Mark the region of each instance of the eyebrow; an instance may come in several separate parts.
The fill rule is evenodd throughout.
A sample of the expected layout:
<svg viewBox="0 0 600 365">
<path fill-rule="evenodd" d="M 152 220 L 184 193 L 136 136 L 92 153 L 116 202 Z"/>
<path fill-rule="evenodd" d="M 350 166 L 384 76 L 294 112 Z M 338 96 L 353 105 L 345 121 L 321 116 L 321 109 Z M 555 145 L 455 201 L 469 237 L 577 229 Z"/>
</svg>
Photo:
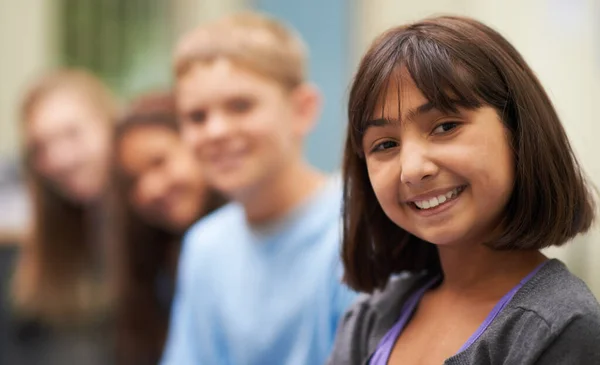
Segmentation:
<svg viewBox="0 0 600 365">
<path fill-rule="evenodd" d="M 408 111 L 406 115 L 406 120 L 413 120 L 422 115 L 423 114 L 430 112 L 437 109 L 434 104 L 429 101 L 421 105 Z M 381 127 L 392 124 L 396 124 L 400 121 L 396 119 L 382 118 L 377 118 L 379 119 L 368 120 L 365 126 L 365 130 L 371 127 Z"/>
</svg>

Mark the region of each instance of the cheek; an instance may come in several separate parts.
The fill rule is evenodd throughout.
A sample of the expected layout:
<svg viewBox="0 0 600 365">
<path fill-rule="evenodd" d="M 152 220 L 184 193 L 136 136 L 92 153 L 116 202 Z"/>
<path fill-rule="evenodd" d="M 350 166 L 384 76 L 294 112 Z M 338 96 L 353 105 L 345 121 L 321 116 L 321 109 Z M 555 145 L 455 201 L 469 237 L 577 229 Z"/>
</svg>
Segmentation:
<svg viewBox="0 0 600 365">
<path fill-rule="evenodd" d="M 202 172 L 199 163 L 190 152 L 181 146 L 177 146 L 177 151 L 173 151 L 173 153 L 168 156 L 165 172 L 172 179 L 171 183 L 178 186 L 182 186 L 188 190 L 193 189 L 195 186 L 204 182 Z"/>
<path fill-rule="evenodd" d="M 194 194 L 199 196 L 203 196 L 205 191 L 207 188 L 207 184 L 203 172 L 195 166 L 186 171 L 188 171 L 186 180 L 190 191 Z M 194 171 L 193 173 L 190 171 Z"/>
<path fill-rule="evenodd" d="M 103 130 L 98 128 L 96 129 L 89 128 L 84 131 L 77 137 L 73 138 L 72 142 L 74 146 L 74 148 L 80 151 L 85 151 L 88 158 L 95 159 L 101 158 L 109 149 L 109 139 L 107 133 Z"/>
<path fill-rule="evenodd" d="M 498 130 L 492 135 L 494 136 L 480 142 L 479 153 L 481 163 L 486 165 L 493 173 L 496 177 L 496 179 L 512 180 L 514 176 L 514 168 L 515 164 L 512 150 L 508 138 L 502 130 Z"/>
<path fill-rule="evenodd" d="M 488 144 L 479 148 L 479 149 L 473 153 L 480 157 L 471 172 L 473 180 L 474 190 L 479 198 L 479 203 L 483 209 L 491 212 L 501 210 L 507 202 L 513 190 L 515 175 L 515 164 L 512 152 L 507 142 L 503 140 L 488 140 Z"/>
<path fill-rule="evenodd" d="M 249 115 L 246 122 L 239 127 L 245 134 L 253 136 L 270 138 L 277 130 L 282 128 L 281 121 L 278 123 L 276 119 L 273 115 L 271 111 L 267 110 L 260 110 L 262 111 L 257 111 Z"/>
<path fill-rule="evenodd" d="M 271 161 L 280 158 L 289 146 L 285 139 L 280 126 L 276 126 L 267 122 L 262 122 L 247 126 L 241 132 L 242 136 L 241 140 L 244 145 L 249 148 L 252 155 L 256 157 L 261 156 L 260 158 L 266 161 Z"/>
<path fill-rule="evenodd" d="M 54 144 L 46 144 L 44 150 L 39 152 L 32 156 L 32 163 L 34 168 L 38 173 L 47 177 L 46 175 L 51 175 L 54 171 L 61 161 L 60 160 L 60 153 L 58 157 L 56 153 L 49 152 L 52 151 L 56 148 Z"/>
<path fill-rule="evenodd" d="M 180 134 L 181 140 L 185 145 L 194 150 L 197 151 L 201 148 L 206 145 L 205 140 L 205 132 L 203 126 L 189 122 L 183 122 L 181 125 L 181 129 Z"/>
<path fill-rule="evenodd" d="M 271 144 L 279 144 L 288 143 L 292 134 L 293 121 L 292 117 L 286 108 L 277 108 L 265 106 L 254 114 L 251 122 L 247 124 L 248 132 L 256 136 L 259 136 Z"/>
<path fill-rule="evenodd" d="M 505 206 L 513 190 L 515 178 L 514 163 L 512 156 L 506 156 L 501 159 L 497 159 L 493 169 L 489 176 L 490 176 L 489 180 L 487 183 L 492 189 L 495 194 L 494 198 L 496 199 L 498 205 Z"/>
<path fill-rule="evenodd" d="M 394 168 L 391 163 L 374 162 L 370 163 L 368 161 L 367 168 L 370 182 L 379 203 L 388 216 L 390 209 L 396 207 L 398 203 L 399 179 L 399 168 Z"/>
<path fill-rule="evenodd" d="M 183 170 L 173 171 L 173 172 L 166 183 L 167 189 L 176 189 L 178 193 L 182 204 L 187 204 L 191 200 L 195 200 L 195 196 L 198 192 L 196 181 L 191 174 L 190 170 L 185 171 Z"/>
<path fill-rule="evenodd" d="M 136 185 L 133 186 L 129 192 L 130 201 L 134 208 L 141 212 L 152 207 L 153 201 L 153 194 L 155 194 L 155 188 L 153 184 L 156 184 L 156 178 L 151 176 L 151 180 L 148 175 L 145 174 L 140 176 L 139 175 Z"/>
<path fill-rule="evenodd" d="M 182 199 L 180 203 L 175 206 L 174 212 L 175 216 L 179 215 L 183 218 L 190 219 L 196 218 L 191 215 L 196 215 L 196 212 L 200 211 L 202 206 L 203 200 L 203 196 L 202 192 L 193 190 L 190 189 L 188 192 L 195 192 L 196 194 L 187 196 L 186 199 Z"/>
<path fill-rule="evenodd" d="M 50 163 L 47 160 L 47 159 L 40 156 L 33 158 L 32 163 L 33 167 L 36 172 L 44 177 L 48 177 L 48 176 L 51 171 Z"/>
<path fill-rule="evenodd" d="M 138 188 L 134 188 L 136 189 L 131 190 L 129 194 L 129 199 L 130 203 L 136 211 L 142 213 L 148 210 L 149 208 L 147 200 L 143 192 Z"/>
</svg>

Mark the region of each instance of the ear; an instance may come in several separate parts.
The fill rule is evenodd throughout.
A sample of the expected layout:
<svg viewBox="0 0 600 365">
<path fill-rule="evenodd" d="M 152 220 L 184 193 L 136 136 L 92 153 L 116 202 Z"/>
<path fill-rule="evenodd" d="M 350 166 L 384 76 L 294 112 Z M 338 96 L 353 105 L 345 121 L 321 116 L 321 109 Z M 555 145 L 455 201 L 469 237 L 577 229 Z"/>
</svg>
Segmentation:
<svg viewBox="0 0 600 365">
<path fill-rule="evenodd" d="M 303 137 L 310 133 L 320 117 L 322 106 L 322 97 L 317 87 L 313 84 L 305 83 L 294 89 L 292 97 L 294 108 L 295 117 L 294 126 L 294 131 L 299 137 Z"/>
</svg>

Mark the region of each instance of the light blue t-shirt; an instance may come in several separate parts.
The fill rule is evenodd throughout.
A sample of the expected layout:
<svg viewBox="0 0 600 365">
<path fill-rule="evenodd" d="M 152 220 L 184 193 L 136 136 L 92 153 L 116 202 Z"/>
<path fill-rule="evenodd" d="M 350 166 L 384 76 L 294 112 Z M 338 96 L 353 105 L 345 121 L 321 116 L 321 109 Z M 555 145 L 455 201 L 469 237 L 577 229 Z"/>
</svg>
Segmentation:
<svg viewBox="0 0 600 365">
<path fill-rule="evenodd" d="M 332 348 L 338 321 L 356 296 L 340 282 L 342 269 L 339 257 L 341 234 L 341 187 L 338 180 L 332 180 L 329 184 L 284 218 L 267 226 L 250 226 L 245 217 L 243 208 L 235 203 L 227 205 L 198 223 L 187 233 L 181 257 L 179 275 L 168 340 L 161 365 L 319 365 L 325 362 Z"/>
</svg>

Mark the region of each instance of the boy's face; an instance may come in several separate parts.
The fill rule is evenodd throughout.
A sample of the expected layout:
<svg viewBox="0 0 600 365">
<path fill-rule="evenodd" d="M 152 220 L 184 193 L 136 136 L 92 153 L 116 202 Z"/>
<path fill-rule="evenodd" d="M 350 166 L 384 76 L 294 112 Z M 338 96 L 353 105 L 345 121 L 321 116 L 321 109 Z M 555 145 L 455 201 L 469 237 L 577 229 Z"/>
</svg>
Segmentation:
<svg viewBox="0 0 600 365">
<path fill-rule="evenodd" d="M 300 144 L 306 129 L 301 126 L 306 125 L 307 114 L 303 109 L 303 102 L 298 102 L 293 92 L 287 92 L 275 81 L 238 66 L 227 60 L 218 60 L 211 63 L 197 63 L 183 76 L 177 82 L 177 100 L 182 126 L 183 138 L 202 163 L 209 183 L 224 194 L 235 199 L 250 194 L 291 163 L 300 153 Z"/>
</svg>

